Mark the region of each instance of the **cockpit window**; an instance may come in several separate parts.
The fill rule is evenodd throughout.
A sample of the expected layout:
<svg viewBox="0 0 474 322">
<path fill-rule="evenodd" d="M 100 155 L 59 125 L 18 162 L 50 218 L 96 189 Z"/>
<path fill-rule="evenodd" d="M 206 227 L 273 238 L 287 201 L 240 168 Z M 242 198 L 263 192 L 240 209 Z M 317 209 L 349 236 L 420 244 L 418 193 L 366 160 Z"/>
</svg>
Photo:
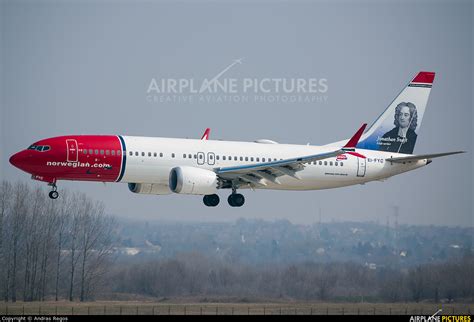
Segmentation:
<svg viewBox="0 0 474 322">
<path fill-rule="evenodd" d="M 50 146 L 44 145 L 32 145 L 28 147 L 28 150 L 35 150 L 41 152 L 47 151 L 51 149 Z"/>
</svg>

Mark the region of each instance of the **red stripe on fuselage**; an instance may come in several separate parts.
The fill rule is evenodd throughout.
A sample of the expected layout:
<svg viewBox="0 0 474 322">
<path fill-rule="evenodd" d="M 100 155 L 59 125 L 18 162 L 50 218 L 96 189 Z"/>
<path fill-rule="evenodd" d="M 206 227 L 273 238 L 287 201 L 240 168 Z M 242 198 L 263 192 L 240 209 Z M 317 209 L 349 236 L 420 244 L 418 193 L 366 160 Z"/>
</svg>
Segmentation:
<svg viewBox="0 0 474 322">
<path fill-rule="evenodd" d="M 25 150 L 20 153 L 24 154 L 21 169 L 32 174 L 33 176 L 42 176 L 59 180 L 71 180 L 92 181 L 113 182 L 117 180 L 119 176 L 122 164 L 122 147 L 118 137 L 110 135 L 74 135 L 50 138 L 36 142 L 34 145 L 47 146 L 51 146 L 50 150 L 42 152 L 34 150 Z"/>
</svg>

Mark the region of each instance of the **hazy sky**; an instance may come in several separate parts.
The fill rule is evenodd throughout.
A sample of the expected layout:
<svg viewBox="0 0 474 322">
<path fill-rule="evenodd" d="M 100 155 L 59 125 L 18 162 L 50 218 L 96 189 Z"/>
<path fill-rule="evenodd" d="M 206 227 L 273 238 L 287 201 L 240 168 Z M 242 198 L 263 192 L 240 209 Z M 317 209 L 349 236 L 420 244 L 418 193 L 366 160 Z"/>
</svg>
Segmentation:
<svg viewBox="0 0 474 322">
<path fill-rule="evenodd" d="M 211 138 L 230 140 L 272 139 L 283 143 L 324 144 L 349 137 L 364 122 L 371 123 L 419 70 L 436 71 L 436 77 L 414 153 L 433 153 L 467 149 L 467 154 L 438 159 L 427 167 L 394 177 L 383 183 L 378 182 L 332 190 L 304 192 L 244 191 L 247 203 L 241 208 L 230 208 L 226 202 L 228 191 L 220 192 L 221 204 L 214 209 L 203 206 L 200 196 L 153 196 L 131 194 L 125 184 L 110 184 L 75 182 L 59 182 L 59 189 L 68 188 L 84 192 L 105 202 L 108 212 L 123 216 L 191 221 L 228 221 L 241 217 L 269 219 L 286 218 L 295 223 L 311 223 L 318 220 L 320 208 L 323 221 L 366 220 L 394 223 L 393 206 L 400 206 L 399 223 L 473 226 L 473 113 L 473 63 L 473 1 L 355 1 L 221 2 L 121 1 L 1 1 L 1 120 L 0 161 L 1 177 L 10 180 L 29 180 L 29 176 L 7 163 L 9 156 L 39 139 L 66 134 L 112 134 L 198 138 L 206 127 L 212 127 Z M 239 79 L 287 78 L 326 79 L 327 91 L 315 102 L 271 103 L 256 100 L 251 94 L 246 102 L 150 102 L 146 92 L 152 79 L 193 79 L 197 81 L 215 76 L 239 57 L 244 59 L 225 73 L 225 77 Z"/>
</svg>

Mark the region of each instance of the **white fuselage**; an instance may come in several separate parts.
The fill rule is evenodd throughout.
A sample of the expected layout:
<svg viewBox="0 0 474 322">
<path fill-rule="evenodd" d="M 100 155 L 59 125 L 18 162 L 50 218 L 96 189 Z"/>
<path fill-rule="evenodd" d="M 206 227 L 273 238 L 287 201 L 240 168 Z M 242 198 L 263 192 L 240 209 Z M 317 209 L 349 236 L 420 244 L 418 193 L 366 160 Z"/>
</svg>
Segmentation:
<svg viewBox="0 0 474 322">
<path fill-rule="evenodd" d="M 124 175 L 121 182 L 132 183 L 151 183 L 163 185 L 163 192 L 167 191 L 170 170 L 175 167 L 182 166 L 189 166 L 211 170 L 222 167 L 239 166 L 283 159 L 307 156 L 334 150 L 332 146 L 320 146 L 227 141 L 144 137 L 123 136 L 126 148 L 126 165 Z M 385 160 L 386 158 L 408 156 L 405 154 L 358 149 L 356 151 L 367 158 L 361 158 L 348 154 L 331 158 L 306 164 L 303 170 L 297 172 L 300 179 L 286 175 L 279 177 L 279 184 L 268 181 L 266 186 L 258 187 L 265 189 L 292 190 L 313 190 L 334 188 L 363 183 L 375 180 L 382 180 L 397 174 L 418 168 L 427 164 L 427 160 L 422 160 L 403 163 L 393 163 Z"/>
</svg>

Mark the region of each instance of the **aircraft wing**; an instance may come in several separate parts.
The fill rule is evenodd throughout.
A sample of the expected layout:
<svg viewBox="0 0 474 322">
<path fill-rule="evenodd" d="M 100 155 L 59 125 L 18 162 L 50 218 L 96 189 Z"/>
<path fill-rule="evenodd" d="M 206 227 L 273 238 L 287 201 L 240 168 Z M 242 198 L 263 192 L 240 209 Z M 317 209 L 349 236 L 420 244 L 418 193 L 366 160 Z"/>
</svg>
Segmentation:
<svg viewBox="0 0 474 322">
<path fill-rule="evenodd" d="M 411 161 L 415 161 L 428 159 L 429 160 L 434 158 L 441 157 L 455 154 L 464 153 L 467 151 L 457 151 L 453 152 L 450 152 L 434 154 L 415 155 L 411 156 L 403 157 L 388 158 L 385 160 L 391 162 L 396 163 L 401 163 Z"/>
<path fill-rule="evenodd" d="M 345 146 L 335 150 L 330 150 L 321 153 L 274 161 L 237 166 L 216 168 L 215 171 L 219 178 L 235 186 L 246 184 L 266 186 L 266 181 L 270 181 L 279 185 L 278 177 L 285 175 L 300 179 L 297 172 L 305 168 L 305 164 L 337 156 L 346 153 L 354 153 L 357 144 L 367 124 L 364 124 L 348 142 Z"/>
</svg>

